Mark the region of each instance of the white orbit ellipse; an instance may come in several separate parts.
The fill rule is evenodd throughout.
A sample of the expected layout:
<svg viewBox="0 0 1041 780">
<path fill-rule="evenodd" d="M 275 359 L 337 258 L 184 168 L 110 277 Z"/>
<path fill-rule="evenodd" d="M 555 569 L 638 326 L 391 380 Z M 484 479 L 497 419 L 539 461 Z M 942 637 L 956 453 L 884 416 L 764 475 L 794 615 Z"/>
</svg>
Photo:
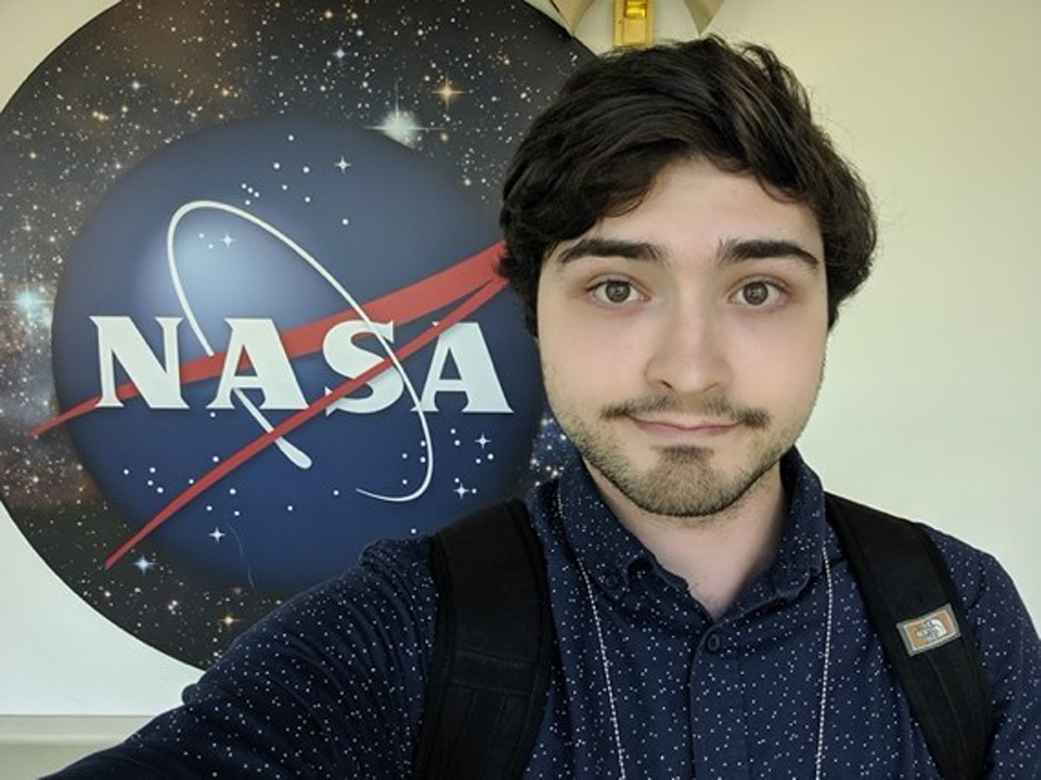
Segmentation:
<svg viewBox="0 0 1041 780">
<path fill-rule="evenodd" d="M 411 493 L 400 496 L 383 495 L 361 488 L 354 488 L 358 493 L 377 500 L 402 503 L 414 500 L 423 494 L 431 482 L 434 465 L 433 443 L 428 424 L 417 393 L 393 349 L 380 334 L 363 308 L 340 282 L 316 259 L 290 237 L 262 219 L 233 205 L 213 200 L 196 200 L 184 204 L 175 211 L 168 225 L 166 241 L 167 261 L 175 293 L 192 330 L 209 357 L 215 353 L 201 328 L 185 293 L 177 267 L 174 240 L 177 228 L 183 218 L 194 211 L 212 209 L 231 214 L 253 224 L 279 240 L 305 261 L 338 293 L 368 326 L 401 378 L 413 403 L 413 410 L 417 413 L 423 434 L 423 442 L 426 452 L 426 469 L 422 483 Z M 274 442 L 289 461 L 300 468 L 309 468 L 313 462 L 308 455 L 283 437 L 279 437 Z M 274 428 L 264 415 L 249 399 L 241 389 L 235 388 L 233 392 L 257 423 L 268 433 Z"/>
</svg>

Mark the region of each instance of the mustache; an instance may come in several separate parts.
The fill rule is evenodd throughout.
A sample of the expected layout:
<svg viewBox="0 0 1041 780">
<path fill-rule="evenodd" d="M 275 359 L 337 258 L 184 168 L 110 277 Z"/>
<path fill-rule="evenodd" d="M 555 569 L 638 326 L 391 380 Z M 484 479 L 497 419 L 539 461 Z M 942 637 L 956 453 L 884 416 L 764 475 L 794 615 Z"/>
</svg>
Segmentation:
<svg viewBox="0 0 1041 780">
<path fill-rule="evenodd" d="M 753 429 L 762 429 L 767 427 L 771 420 L 770 413 L 763 409 L 737 405 L 722 396 L 712 396 L 701 398 L 687 399 L 674 395 L 659 396 L 630 399 L 603 407 L 600 413 L 601 419 L 610 420 L 637 415 L 653 413 L 671 412 L 722 420 L 728 423 L 742 424 Z"/>
</svg>

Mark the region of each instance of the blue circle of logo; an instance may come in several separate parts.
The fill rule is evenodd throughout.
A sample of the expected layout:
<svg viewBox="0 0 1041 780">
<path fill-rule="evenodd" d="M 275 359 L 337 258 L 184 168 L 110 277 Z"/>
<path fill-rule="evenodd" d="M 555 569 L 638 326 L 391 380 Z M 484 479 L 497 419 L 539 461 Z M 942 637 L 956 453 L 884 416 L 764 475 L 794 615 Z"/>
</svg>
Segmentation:
<svg viewBox="0 0 1041 780">
<path fill-rule="evenodd" d="M 498 251 L 495 225 L 465 187 L 405 147 L 371 130 L 307 117 L 247 120 L 192 135 L 157 154 L 120 180 L 99 204 L 73 246 L 57 297 L 52 326 L 57 398 L 85 467 L 128 524 L 127 541 L 108 560 L 111 565 L 149 535 L 166 555 L 230 582 L 288 594 L 349 566 L 369 540 L 427 531 L 508 491 L 525 470 L 542 401 L 535 352 L 512 297 L 493 272 Z"/>
</svg>

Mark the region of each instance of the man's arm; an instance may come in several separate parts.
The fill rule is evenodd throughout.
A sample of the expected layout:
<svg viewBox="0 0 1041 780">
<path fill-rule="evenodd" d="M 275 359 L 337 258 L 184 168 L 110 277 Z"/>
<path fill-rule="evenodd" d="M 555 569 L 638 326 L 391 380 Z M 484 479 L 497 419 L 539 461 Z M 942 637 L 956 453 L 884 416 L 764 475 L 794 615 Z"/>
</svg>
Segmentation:
<svg viewBox="0 0 1041 780">
<path fill-rule="evenodd" d="M 1041 777 L 1041 641 L 1026 609 L 1009 575 L 992 556 L 974 550 L 948 536 L 933 531 L 933 536 L 941 550 L 961 591 L 973 635 L 979 648 L 994 703 L 995 727 L 987 769 L 988 777 L 1004 780 L 1032 780 Z"/>
<path fill-rule="evenodd" d="M 980 645 L 987 648 L 983 659 L 994 699 L 996 726 L 989 767 L 990 776 L 997 778 L 1041 778 L 1041 642 L 1026 610 L 1009 576 L 997 562 L 990 558 L 991 565 L 984 568 L 984 594 L 968 613 Z"/>
<path fill-rule="evenodd" d="M 183 705 L 159 716 L 119 746 L 84 759 L 52 777 L 58 780 L 111 777 L 176 778 L 259 776 L 270 778 L 333 777 L 397 778 L 408 775 L 422 707 L 424 686 L 432 645 L 435 602 L 424 540 L 405 543 L 379 543 L 366 551 L 358 568 L 295 598 L 244 633 L 198 683 L 184 690 Z"/>
</svg>

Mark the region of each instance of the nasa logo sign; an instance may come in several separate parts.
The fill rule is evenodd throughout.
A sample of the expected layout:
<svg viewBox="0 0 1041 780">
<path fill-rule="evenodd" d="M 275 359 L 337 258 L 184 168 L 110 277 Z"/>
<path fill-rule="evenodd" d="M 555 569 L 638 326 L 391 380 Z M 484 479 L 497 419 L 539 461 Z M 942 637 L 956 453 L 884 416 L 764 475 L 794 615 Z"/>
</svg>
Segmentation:
<svg viewBox="0 0 1041 780">
<path fill-rule="evenodd" d="M 518 480 L 518 464 L 526 464 L 540 410 L 537 359 L 512 302 L 495 275 L 496 233 L 466 191 L 401 145 L 372 131 L 305 119 L 257 120 L 191 136 L 148 159 L 109 190 L 73 244 L 57 295 L 53 323 L 55 382 L 61 415 L 43 426 L 63 421 L 89 474 L 136 531 L 105 559 L 110 568 L 150 535 L 162 550 L 225 580 L 290 594 L 342 570 L 374 536 L 401 536 L 438 527 L 487 495 L 492 500 Z"/>
<path fill-rule="evenodd" d="M 545 420 L 537 357 L 517 302 L 494 271 L 501 248 L 495 220 L 496 187 L 510 148 L 534 113 L 584 54 L 540 14 L 521 3 L 457 12 L 449 21 L 436 3 L 368 3 L 364 13 L 323 4 L 199 3 L 189 11 L 180 4 L 120 4 L 72 37 L 37 70 L 4 111 L 8 200 L 0 215 L 4 232 L 5 337 L 4 388 L 21 413 L 4 417 L 2 437 L 31 468 L 2 485 L 5 505 L 23 533 L 54 570 L 94 607 L 150 644 L 184 661 L 205 667 L 229 639 L 286 597 L 344 570 L 375 539 L 426 533 L 474 508 L 523 489 L 553 464 L 557 430 Z M 171 37 L 193 48 L 194 58 L 164 45 Z M 68 111 L 80 112 L 76 123 L 61 125 Z"/>
</svg>

